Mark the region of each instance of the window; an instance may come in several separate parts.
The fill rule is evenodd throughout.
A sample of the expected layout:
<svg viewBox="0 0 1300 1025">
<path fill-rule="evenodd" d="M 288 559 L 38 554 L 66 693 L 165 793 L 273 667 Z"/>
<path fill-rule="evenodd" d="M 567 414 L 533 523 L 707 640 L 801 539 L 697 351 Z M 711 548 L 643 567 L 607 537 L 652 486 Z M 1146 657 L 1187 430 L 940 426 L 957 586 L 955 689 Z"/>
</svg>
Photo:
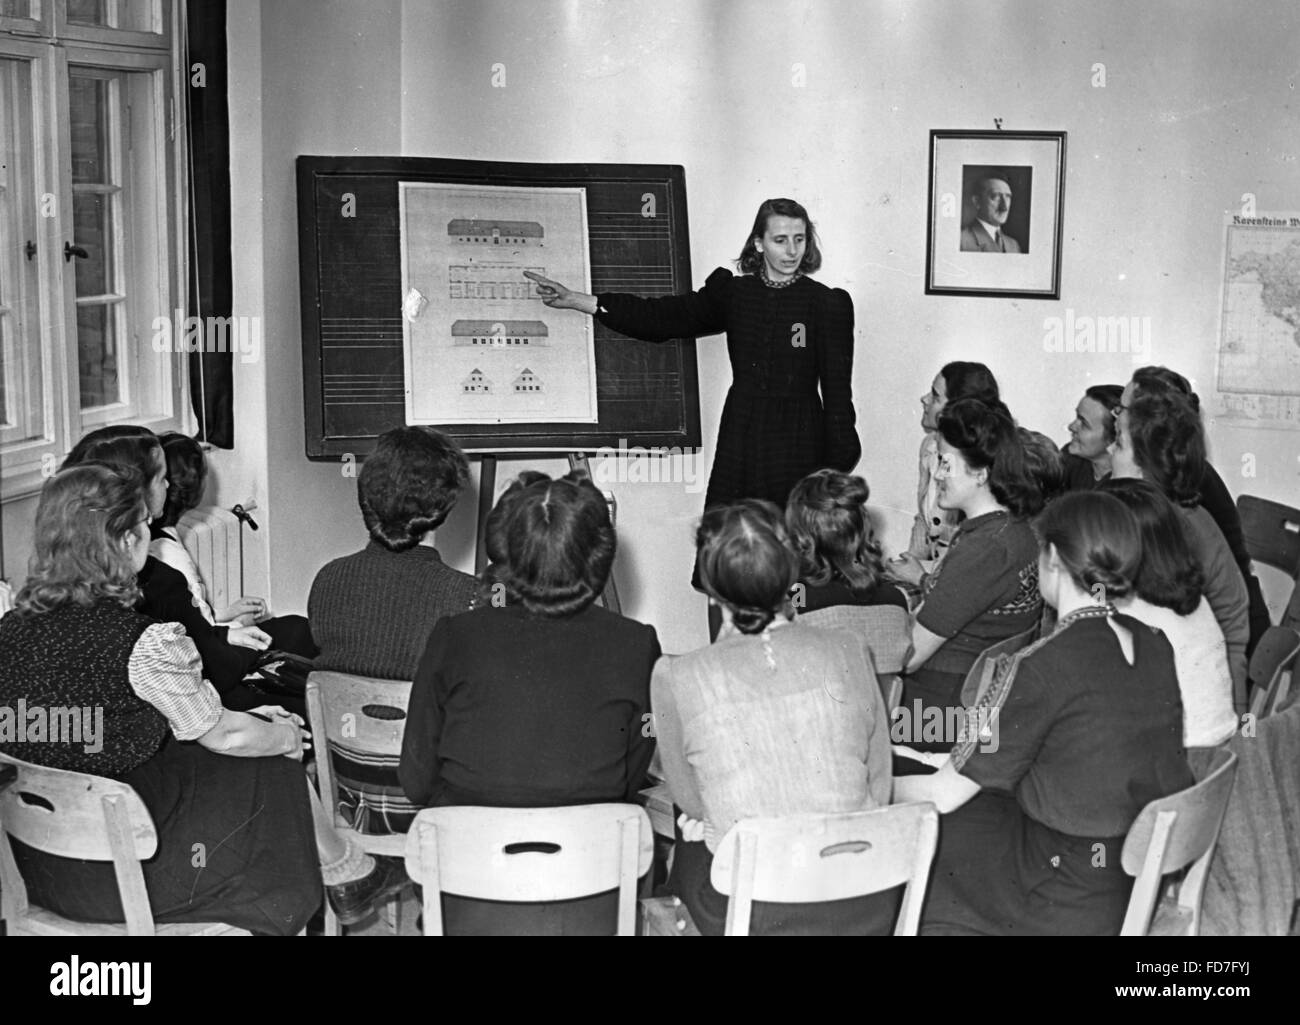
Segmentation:
<svg viewBox="0 0 1300 1025">
<path fill-rule="evenodd" d="M 6 499 L 32 492 L 84 432 L 107 423 L 137 422 L 162 430 L 190 426 L 182 393 L 184 354 L 154 351 L 160 318 L 170 322 L 185 306 L 181 187 L 184 182 L 183 140 L 174 99 L 181 73 L 176 0 L 0 0 L 0 231 L 7 243 L 0 247 L 0 486 Z"/>
</svg>

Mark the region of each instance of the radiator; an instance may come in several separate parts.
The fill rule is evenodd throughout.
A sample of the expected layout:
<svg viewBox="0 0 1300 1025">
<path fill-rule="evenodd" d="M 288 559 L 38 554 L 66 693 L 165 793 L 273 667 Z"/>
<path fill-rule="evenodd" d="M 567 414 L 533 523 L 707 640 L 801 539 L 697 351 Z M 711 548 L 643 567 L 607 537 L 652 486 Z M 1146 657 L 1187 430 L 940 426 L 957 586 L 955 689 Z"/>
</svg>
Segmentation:
<svg viewBox="0 0 1300 1025">
<path fill-rule="evenodd" d="M 206 590 L 209 605 L 216 611 L 223 609 L 243 595 L 240 521 L 231 511 L 215 506 L 202 506 L 188 512 L 181 517 L 177 525 L 181 541 L 195 563 Z"/>
</svg>

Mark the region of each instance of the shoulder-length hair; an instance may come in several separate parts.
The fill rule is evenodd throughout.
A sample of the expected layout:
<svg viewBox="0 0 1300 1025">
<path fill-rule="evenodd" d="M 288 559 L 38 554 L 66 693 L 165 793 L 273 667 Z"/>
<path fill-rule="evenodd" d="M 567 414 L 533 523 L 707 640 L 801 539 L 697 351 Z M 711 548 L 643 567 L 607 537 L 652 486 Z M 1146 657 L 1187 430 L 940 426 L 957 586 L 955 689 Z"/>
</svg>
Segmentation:
<svg viewBox="0 0 1300 1025">
<path fill-rule="evenodd" d="M 131 469 L 141 476 L 146 486 L 156 471 L 156 452 L 162 449 L 158 436 L 148 428 L 135 425 L 113 425 L 91 431 L 78 441 L 63 463 L 62 469 L 93 461 Z"/>
<path fill-rule="evenodd" d="M 1137 369 L 1133 372 L 1132 379 L 1136 392 L 1171 391 L 1182 395 L 1187 398 L 1193 410 L 1199 414 L 1200 410 L 1199 396 L 1194 391 L 1189 380 L 1181 374 L 1165 366 L 1149 365 Z"/>
<path fill-rule="evenodd" d="M 760 634 L 779 613 L 790 614 L 789 593 L 798 579 L 799 560 L 789 542 L 781 512 L 775 504 L 765 500 L 749 499 L 706 510 L 696 534 L 699 580 L 705 592 L 731 609 L 735 626 L 744 634 Z"/>
<path fill-rule="evenodd" d="M 1189 539 L 1184 518 L 1170 500 L 1149 481 L 1130 478 L 1104 480 L 1097 489 L 1115 497 L 1129 509 L 1139 527 L 1142 547 L 1141 562 L 1133 582 L 1137 595 L 1152 604 L 1170 609 L 1180 616 L 1191 615 L 1200 603 L 1205 576 Z"/>
<path fill-rule="evenodd" d="M 755 239 L 761 239 L 766 233 L 769 219 L 774 216 L 782 216 L 802 220 L 806 228 L 806 248 L 799 269 L 804 274 L 814 274 L 822 265 L 822 255 L 816 230 L 805 208 L 796 201 L 785 198 L 766 199 L 760 206 L 752 228 L 736 261 L 737 267 L 742 273 L 755 274 L 761 270 L 764 264 L 763 256 L 753 245 Z"/>
<path fill-rule="evenodd" d="M 450 438 L 429 426 L 404 426 L 387 431 L 379 437 L 375 450 L 366 459 L 358 479 L 358 502 L 371 538 L 390 551 L 399 552 L 414 548 L 428 531 L 436 529 L 444 523 L 469 480 L 468 462 L 460 447 Z"/>
<path fill-rule="evenodd" d="M 1203 428 L 1200 417 L 1186 396 L 1175 390 L 1145 390 L 1137 391 L 1130 404 L 1127 421 L 1133 459 L 1145 477 L 1158 487 L 1170 500 L 1187 508 L 1199 504 L 1201 486 L 1205 471 L 1206 451 Z"/>
<path fill-rule="evenodd" d="M 838 579 L 859 595 L 868 593 L 882 577 L 881 548 L 875 540 L 866 507 L 870 492 L 866 479 L 831 469 L 821 469 L 803 478 L 792 490 L 785 511 L 785 522 L 791 543 L 799 558 L 800 578 L 810 585 L 821 586 Z"/>
<path fill-rule="evenodd" d="M 576 615 L 594 602 L 606 585 L 617 545 L 605 498 L 584 473 L 574 471 L 558 480 L 534 471 L 524 474 L 505 491 L 490 514 L 486 526 L 487 551 L 492 563 L 483 579 L 487 590 L 503 592 L 508 604 L 518 604 L 534 615 L 557 618 Z M 492 604 L 501 603 L 492 594 Z"/>
<path fill-rule="evenodd" d="M 42 614 L 70 604 L 89 606 L 106 599 L 130 608 L 140 596 L 132 563 L 124 548 L 124 540 L 145 515 L 144 479 L 132 469 L 96 463 L 87 463 L 59 471 L 43 487 L 35 516 L 34 549 L 27 579 L 15 600 L 15 612 L 25 614 Z"/>
<path fill-rule="evenodd" d="M 1044 505 L 1042 486 L 1032 475 L 1027 466 L 1023 442 L 1011 417 L 1004 411 L 974 399 L 964 399 L 945 404 L 938 421 L 939 433 L 947 444 L 959 451 L 972 470 L 987 469 L 989 489 L 994 498 L 1015 517 L 1035 515 Z"/>
<path fill-rule="evenodd" d="M 1137 521 L 1124 503 L 1114 496 L 1101 491 L 1069 492 L 1047 506 L 1034 522 L 1033 526 L 1042 548 L 1054 545 L 1062 563 L 1078 588 L 1096 594 L 1100 587 L 1107 600 L 1123 597 L 1130 593 L 1142 558 L 1142 543 Z"/>
<path fill-rule="evenodd" d="M 163 511 L 158 521 L 162 527 L 173 527 L 185 513 L 198 506 L 206 484 L 207 468 L 204 452 L 198 441 L 186 435 L 170 431 L 159 437 L 167 465 L 168 489 Z"/>
</svg>

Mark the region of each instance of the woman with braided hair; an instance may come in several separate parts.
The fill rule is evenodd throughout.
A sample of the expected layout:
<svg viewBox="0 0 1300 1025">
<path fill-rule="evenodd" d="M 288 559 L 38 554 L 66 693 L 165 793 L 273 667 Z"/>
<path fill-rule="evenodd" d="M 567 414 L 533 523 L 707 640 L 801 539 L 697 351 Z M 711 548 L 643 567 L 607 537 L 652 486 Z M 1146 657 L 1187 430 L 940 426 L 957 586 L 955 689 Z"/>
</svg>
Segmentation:
<svg viewBox="0 0 1300 1025">
<path fill-rule="evenodd" d="M 770 502 L 752 499 L 706 511 L 696 536 L 701 586 L 723 613 L 724 626 L 716 643 L 685 655 L 660 659 L 652 677 L 652 705 L 665 778 L 674 801 L 686 817 L 668 888 L 685 902 L 704 935 L 722 934 L 727 901 L 710 883 L 711 862 L 718 843 L 734 822 L 750 816 L 868 810 L 890 802 L 891 776 L 888 719 L 865 638 L 840 630 L 823 630 L 793 621 L 788 595 L 799 574 L 799 559 L 788 542 L 781 512 Z M 889 934 L 897 908 L 897 894 L 890 892 L 856 900 L 807 905 L 755 904 L 751 932 L 773 934 Z"/>
</svg>

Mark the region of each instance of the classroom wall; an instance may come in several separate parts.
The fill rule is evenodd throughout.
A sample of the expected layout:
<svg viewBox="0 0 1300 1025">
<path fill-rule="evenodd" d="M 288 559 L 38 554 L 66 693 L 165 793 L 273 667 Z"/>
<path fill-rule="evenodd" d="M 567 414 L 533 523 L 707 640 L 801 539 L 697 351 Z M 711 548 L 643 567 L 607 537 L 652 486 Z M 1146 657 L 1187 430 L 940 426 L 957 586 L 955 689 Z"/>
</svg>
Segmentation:
<svg viewBox="0 0 1300 1025">
<path fill-rule="evenodd" d="M 1062 439 L 1078 396 L 1089 383 L 1126 380 L 1135 362 L 1168 363 L 1212 391 L 1222 275 L 1223 214 L 1254 192 L 1260 211 L 1300 209 L 1296 49 L 1300 12 L 1291 0 L 1265 0 L 1244 11 L 1206 2 L 1098 2 L 1052 10 L 1031 0 L 980 3 L 835 0 L 757 4 L 690 0 L 445 0 L 230 0 L 232 167 L 235 184 L 236 313 L 265 315 L 266 363 L 236 367 L 239 448 L 220 460 L 222 502 L 260 496 L 270 596 L 278 611 L 302 610 L 315 568 L 363 543 L 353 482 L 335 465 L 309 463 L 303 455 L 297 229 L 293 159 L 300 154 L 371 154 L 536 161 L 681 163 L 686 169 L 695 282 L 736 256 L 759 200 L 790 194 L 810 207 L 827 253 L 820 280 L 851 291 L 858 320 L 855 384 L 867 476 L 890 548 L 905 544 L 914 498 L 921 395 L 942 363 L 957 358 L 987 361 L 1021 423 Z M 992 128 L 996 117 L 1005 128 L 1069 131 L 1062 297 L 1059 302 L 924 296 L 928 132 L 932 128 Z M 698 485 L 609 482 L 619 501 L 618 578 L 628 613 L 657 624 L 666 650 L 683 651 L 704 641 L 704 602 L 689 590 L 690 534 L 702 500 Z M 1214 459 L 1231 488 L 1300 504 L 1300 433 L 1236 428 L 1208 420 Z M 1151 355 L 1046 353 L 1044 317 L 1150 317 Z M 698 345 L 706 468 L 730 374 L 720 337 Z M 448 562 L 471 568 L 473 496 L 464 501 L 438 539 Z M 494 65 L 503 65 L 505 87 L 493 87 Z M 502 463 L 502 482 L 525 464 Z M 1097 63 L 1105 65 L 1105 88 L 1095 87 Z M 1253 456 L 1254 478 L 1242 476 L 1245 456 Z"/>
</svg>

